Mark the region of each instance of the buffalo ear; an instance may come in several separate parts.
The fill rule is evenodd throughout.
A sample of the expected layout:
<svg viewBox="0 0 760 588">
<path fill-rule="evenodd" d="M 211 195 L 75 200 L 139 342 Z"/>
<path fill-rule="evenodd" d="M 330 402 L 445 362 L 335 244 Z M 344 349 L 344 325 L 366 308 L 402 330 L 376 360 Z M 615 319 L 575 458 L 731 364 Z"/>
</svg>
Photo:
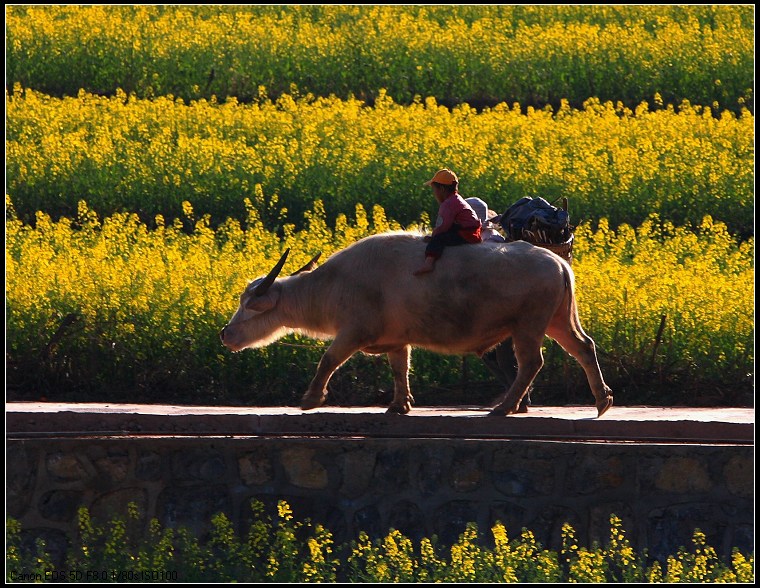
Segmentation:
<svg viewBox="0 0 760 588">
<path fill-rule="evenodd" d="M 317 266 L 317 262 L 321 255 L 321 252 L 315 256 L 304 266 L 295 272 L 290 275 L 293 276 L 297 275 L 303 272 L 308 272 L 314 270 Z"/>
<path fill-rule="evenodd" d="M 254 294 L 251 295 L 245 305 L 246 309 L 258 312 L 263 312 L 269 310 L 274 307 L 279 297 L 279 288 L 268 289 L 264 294 L 258 296 Z"/>
</svg>

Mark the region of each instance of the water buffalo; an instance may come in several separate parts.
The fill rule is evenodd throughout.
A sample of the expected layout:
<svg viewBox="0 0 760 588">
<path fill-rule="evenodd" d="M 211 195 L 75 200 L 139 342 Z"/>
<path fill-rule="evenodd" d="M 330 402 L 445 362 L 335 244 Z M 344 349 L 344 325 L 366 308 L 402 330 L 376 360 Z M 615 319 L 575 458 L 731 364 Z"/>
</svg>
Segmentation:
<svg viewBox="0 0 760 588">
<path fill-rule="evenodd" d="M 446 354 L 475 354 L 479 356 L 511 336 L 518 365 L 517 376 L 500 403 L 491 410 L 492 415 L 513 414 L 543 364 L 542 345 L 545 334 L 559 343 L 584 368 L 600 416 L 612 406 L 612 393 L 601 375 L 593 340 L 585 333 L 578 318 L 572 269 L 562 258 L 547 250 L 521 241 L 449 247 L 432 272 L 418 277 L 412 274 L 424 257 L 425 245 L 422 235 L 401 231 L 369 236 L 332 255 L 319 267 L 316 258 L 289 277 L 278 277 L 288 256 L 287 250 L 269 274 L 250 283 L 240 297 L 239 307 L 220 334 L 223 344 L 233 352 L 265 346 L 292 332 L 332 341 L 320 361 L 316 373 L 302 399 L 301 409 L 311 409 L 323 405 L 330 376 L 357 351 L 373 354 L 387 353 L 394 377 L 394 396 L 387 412 L 408 414 L 413 402 L 408 379 L 412 346 Z"/>
</svg>

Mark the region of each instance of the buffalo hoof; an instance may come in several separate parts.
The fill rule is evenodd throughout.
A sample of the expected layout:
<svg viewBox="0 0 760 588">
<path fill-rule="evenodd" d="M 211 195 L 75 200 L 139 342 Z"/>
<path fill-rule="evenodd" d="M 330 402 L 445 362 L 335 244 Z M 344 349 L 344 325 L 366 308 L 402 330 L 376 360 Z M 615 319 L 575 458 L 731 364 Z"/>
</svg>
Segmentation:
<svg viewBox="0 0 760 588">
<path fill-rule="evenodd" d="M 306 395 L 302 398 L 301 405 L 301 410 L 308 410 L 317 408 L 323 405 L 325 401 L 325 396 L 312 396 Z"/>
<path fill-rule="evenodd" d="M 388 410 L 387 408 L 386 414 L 398 414 L 403 415 L 409 413 L 411 409 L 411 405 L 408 403 L 403 405 L 393 404 L 389 405 Z"/>
<path fill-rule="evenodd" d="M 490 411 L 489 416 L 503 416 L 515 414 L 522 412 L 527 412 L 527 405 L 523 406 L 518 403 L 518 404 L 513 405 L 509 408 L 506 407 L 510 405 L 502 403 L 501 405 L 495 407 Z"/>
<path fill-rule="evenodd" d="M 611 395 L 596 404 L 598 412 L 598 417 L 600 417 L 608 410 L 612 407 L 613 403 L 613 399 L 612 395 Z"/>
</svg>

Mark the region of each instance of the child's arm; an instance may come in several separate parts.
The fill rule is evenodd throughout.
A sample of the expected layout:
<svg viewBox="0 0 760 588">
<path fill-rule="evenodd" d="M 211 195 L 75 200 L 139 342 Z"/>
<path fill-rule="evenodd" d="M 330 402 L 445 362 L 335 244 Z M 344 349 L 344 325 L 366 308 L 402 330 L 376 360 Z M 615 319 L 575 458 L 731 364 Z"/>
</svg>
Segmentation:
<svg viewBox="0 0 760 588">
<path fill-rule="evenodd" d="M 456 216 L 456 211 L 451 209 L 447 204 L 448 201 L 446 201 L 440 205 L 437 218 L 436 225 L 432 233 L 434 235 L 443 233 L 449 230 L 453 224 Z"/>
</svg>

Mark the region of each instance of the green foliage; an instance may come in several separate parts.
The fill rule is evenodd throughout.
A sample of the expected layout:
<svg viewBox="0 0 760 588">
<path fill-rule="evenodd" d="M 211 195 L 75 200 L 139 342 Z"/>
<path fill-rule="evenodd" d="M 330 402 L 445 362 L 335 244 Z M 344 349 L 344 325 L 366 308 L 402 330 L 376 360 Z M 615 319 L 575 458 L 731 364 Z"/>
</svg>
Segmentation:
<svg viewBox="0 0 760 588">
<path fill-rule="evenodd" d="M 567 523 L 562 528 L 563 546 L 559 554 L 543 548 L 526 528 L 519 539 L 509 541 L 503 524 L 497 522 L 491 530 L 491 545 L 471 522 L 452 546 L 437 546 L 437 538 L 422 538 L 418 545 L 393 528 L 385 537 L 372 540 L 362 531 L 357 539 L 334 550 L 331 531 L 307 521 L 296 522 L 286 501 L 278 502 L 276 522 L 265 516 L 261 502 L 252 501 L 254 519 L 246 536 L 238 536 L 225 514 L 213 515 L 208 539 L 202 542 L 181 528 L 175 532 L 152 519 L 145 535 L 134 524 L 139 517 L 135 504 L 128 505 L 128 521 L 116 516 L 102 528 L 92 521 L 86 508 L 79 509 L 79 533 L 63 566 L 69 570 L 98 570 L 98 577 L 77 578 L 80 582 L 135 581 L 318 583 L 351 582 L 396 582 L 517 583 L 556 582 L 635 583 L 651 582 L 754 583 L 754 554 L 747 555 L 734 548 L 730 564 L 721 560 L 698 528 L 693 534 L 693 550 L 681 549 L 665 561 L 665 568 L 657 561 L 646 567 L 625 538 L 619 517 L 610 515 L 610 541 L 606 547 L 595 544 L 589 549 L 578 545 L 573 528 Z M 44 580 L 51 570 L 58 570 L 44 551 L 45 545 L 38 540 L 36 551 L 29 552 L 22 546 L 19 523 L 13 519 L 6 520 L 6 582 Z M 115 570 L 130 571 L 121 579 L 111 572 Z"/>
</svg>

